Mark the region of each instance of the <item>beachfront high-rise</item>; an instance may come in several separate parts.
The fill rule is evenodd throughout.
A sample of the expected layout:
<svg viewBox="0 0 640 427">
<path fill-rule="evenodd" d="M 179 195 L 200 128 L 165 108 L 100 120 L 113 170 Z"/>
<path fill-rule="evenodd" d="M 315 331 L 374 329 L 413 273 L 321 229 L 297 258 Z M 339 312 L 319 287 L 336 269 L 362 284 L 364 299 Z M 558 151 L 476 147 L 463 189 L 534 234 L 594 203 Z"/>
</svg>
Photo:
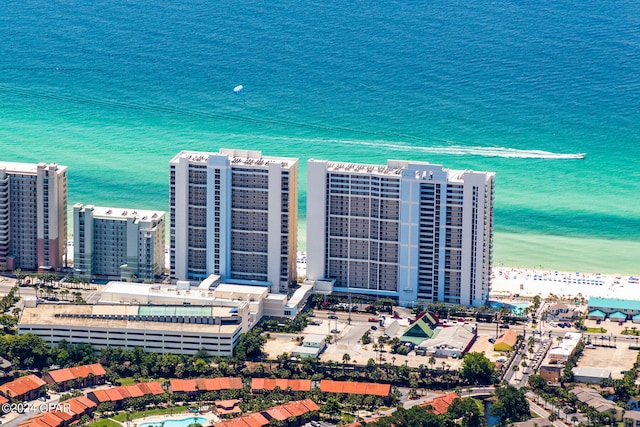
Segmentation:
<svg viewBox="0 0 640 427">
<path fill-rule="evenodd" d="M 160 276 L 164 273 L 165 219 L 165 212 L 103 207 L 98 207 L 76 203 L 73 208 L 74 234 L 74 276 L 82 278 L 91 279 L 96 277 L 105 278 L 118 278 L 123 280 L 140 279 L 153 279 Z"/>
<path fill-rule="evenodd" d="M 33 164 L 6 162 L 0 162 L 0 264 L 2 268 L 10 271 L 18 268 L 28 271 L 47 271 L 58 270 L 65 266 L 67 242 L 67 195 L 68 191 L 67 174 L 67 167 L 46 163 Z"/>
<path fill-rule="evenodd" d="M 488 297 L 492 261 L 493 173 L 449 170 L 437 165 L 418 162 L 388 161 L 387 165 L 370 165 L 308 160 L 307 233 L 307 279 L 316 283 L 316 290 L 324 286 L 337 292 L 397 298 L 400 305 L 406 306 L 435 301 L 473 306 L 483 305 Z"/>
<path fill-rule="evenodd" d="M 298 160 L 290 158 L 264 157 L 260 151 L 221 149 L 219 153 L 182 151 L 170 161 L 170 253 L 171 277 L 180 280 L 200 280 L 211 274 L 220 275 L 224 280 L 242 284 L 268 285 L 274 293 L 286 291 L 291 283 L 296 281 L 297 218 L 298 212 Z"/>
</svg>

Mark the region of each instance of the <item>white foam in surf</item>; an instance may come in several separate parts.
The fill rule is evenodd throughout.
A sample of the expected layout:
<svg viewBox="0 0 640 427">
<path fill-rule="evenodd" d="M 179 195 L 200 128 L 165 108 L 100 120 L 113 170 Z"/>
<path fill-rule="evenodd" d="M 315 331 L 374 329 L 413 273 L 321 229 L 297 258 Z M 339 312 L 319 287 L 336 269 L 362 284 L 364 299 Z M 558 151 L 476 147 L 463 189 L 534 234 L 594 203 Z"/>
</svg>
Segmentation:
<svg viewBox="0 0 640 427">
<path fill-rule="evenodd" d="M 455 155 L 473 155 L 489 157 L 518 158 L 543 159 L 580 159 L 586 156 L 582 153 L 557 153 L 540 150 L 523 150 L 511 148 L 501 147 L 463 146 L 438 146 L 426 147 L 414 146 L 384 142 L 372 142 L 344 141 L 342 142 L 355 145 L 363 145 L 375 147 L 383 147 L 386 149 L 402 151 L 417 151 L 436 154 Z"/>
</svg>

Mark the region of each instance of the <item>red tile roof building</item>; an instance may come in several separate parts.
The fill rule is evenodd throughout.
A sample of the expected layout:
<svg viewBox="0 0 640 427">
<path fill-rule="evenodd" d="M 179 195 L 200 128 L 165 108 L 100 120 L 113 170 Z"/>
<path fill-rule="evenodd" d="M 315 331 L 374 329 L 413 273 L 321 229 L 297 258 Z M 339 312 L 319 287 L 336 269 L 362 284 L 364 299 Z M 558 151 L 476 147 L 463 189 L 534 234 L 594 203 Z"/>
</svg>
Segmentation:
<svg viewBox="0 0 640 427">
<path fill-rule="evenodd" d="M 122 401 L 128 398 L 135 398 L 147 395 L 161 395 L 165 392 L 159 382 L 149 382 L 147 383 L 142 383 L 126 386 L 115 387 L 104 390 L 97 390 L 87 394 L 88 398 L 97 404 L 108 402 L 112 402 L 116 408 Z"/>
<path fill-rule="evenodd" d="M 251 388 L 252 392 L 259 392 L 263 390 L 267 390 L 271 391 L 278 387 L 283 391 L 285 391 L 290 388 L 293 391 L 311 391 L 311 380 L 305 379 L 281 379 L 259 378 L 253 378 L 252 381 Z"/>
<path fill-rule="evenodd" d="M 289 418 L 296 418 L 296 425 L 307 415 L 320 409 L 318 405 L 310 399 L 304 400 L 291 402 L 259 412 L 257 412 L 233 419 L 219 422 L 214 425 L 216 427 L 265 427 L 270 425 L 271 420 L 283 421 L 287 426 Z"/>
<path fill-rule="evenodd" d="M 226 416 L 224 415 L 238 414 L 242 412 L 238 405 L 240 401 L 237 399 L 233 399 L 231 400 L 225 400 L 215 401 L 215 405 L 216 411 L 219 415 Z"/>
<path fill-rule="evenodd" d="M 242 389 L 243 387 L 242 378 L 236 377 L 206 378 L 192 379 L 170 379 L 170 386 L 171 392 L 180 392 L 189 393 L 215 391 L 234 389 Z"/>
<path fill-rule="evenodd" d="M 90 415 L 97 407 L 96 403 L 83 396 L 79 396 L 59 403 L 59 408 L 53 411 L 43 413 L 31 418 L 25 422 L 19 425 L 19 427 L 64 427 L 74 423 L 84 415 Z"/>
<path fill-rule="evenodd" d="M 455 399 L 461 397 L 452 392 L 447 394 L 435 397 L 434 398 L 424 402 L 419 406 L 423 406 L 421 407 L 431 406 L 431 412 L 437 415 L 441 415 L 447 412 L 449 407 Z"/>
<path fill-rule="evenodd" d="M 81 388 L 105 383 L 106 371 L 100 363 L 93 364 L 55 370 L 43 374 L 42 379 L 47 383 L 51 385 L 55 385 L 59 391 L 64 391 L 70 388 L 76 387 Z"/>
<path fill-rule="evenodd" d="M 389 384 L 368 383 L 326 380 L 320 380 L 320 391 L 327 393 L 336 393 L 353 394 L 370 395 L 382 397 L 388 397 L 390 393 L 391 387 Z"/>
<path fill-rule="evenodd" d="M 379 419 L 383 417 L 377 416 L 378 417 L 369 418 L 355 422 L 354 423 L 343 426 L 341 427 L 361 427 L 365 426 L 370 423 L 377 422 L 375 421 L 381 420 Z"/>
<path fill-rule="evenodd" d="M 22 377 L 21 377 L 0 386 L 0 394 L 9 399 L 24 401 L 34 400 L 42 394 L 42 387 L 47 384 L 42 379 L 32 374 Z"/>
</svg>

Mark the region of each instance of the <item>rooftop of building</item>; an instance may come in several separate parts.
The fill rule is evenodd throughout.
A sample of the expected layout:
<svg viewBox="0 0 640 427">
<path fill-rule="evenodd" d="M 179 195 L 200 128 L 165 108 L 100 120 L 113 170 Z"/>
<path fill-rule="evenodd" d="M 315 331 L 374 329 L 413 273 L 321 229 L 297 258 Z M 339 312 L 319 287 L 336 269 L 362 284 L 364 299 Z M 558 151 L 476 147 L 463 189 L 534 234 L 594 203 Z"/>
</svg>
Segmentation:
<svg viewBox="0 0 640 427">
<path fill-rule="evenodd" d="M 184 150 L 179 153 L 172 159 L 170 163 L 176 163 L 181 158 L 185 158 L 194 163 L 201 163 L 205 164 L 208 160 L 210 156 L 225 156 L 229 157 L 232 165 L 237 166 L 241 166 L 262 167 L 267 168 L 270 163 L 280 163 L 284 169 L 296 165 L 299 159 L 293 158 L 267 156 L 263 156 L 261 151 L 255 150 L 251 150 L 229 149 L 221 148 L 218 153 L 212 152 L 200 152 Z"/>
<path fill-rule="evenodd" d="M 314 334 L 310 334 L 305 337 L 303 342 L 307 344 L 322 344 L 324 343 L 326 339 L 326 335 Z"/>
<path fill-rule="evenodd" d="M 49 168 L 56 167 L 59 171 L 63 171 L 67 169 L 67 166 L 63 166 L 55 164 L 37 163 L 8 162 L 4 162 L 0 161 L 0 169 L 5 169 L 9 172 L 15 173 L 30 174 L 36 174 L 39 166 L 43 166 L 48 169 Z"/>
<path fill-rule="evenodd" d="M 322 392 L 329 393 L 359 394 L 366 395 L 374 395 L 384 397 L 388 396 L 391 388 L 390 384 L 368 383 L 348 381 L 340 381 L 328 380 L 322 379 L 319 386 Z"/>
<path fill-rule="evenodd" d="M 281 379 L 259 378 L 252 378 L 251 387 L 252 390 L 273 390 L 277 387 L 284 391 L 285 390 L 290 389 L 293 391 L 311 391 L 311 380 L 307 379 Z"/>
<path fill-rule="evenodd" d="M 400 176 L 402 169 L 395 167 L 390 167 L 386 165 L 380 165 L 362 164 L 342 162 L 327 162 L 327 170 L 331 172 L 337 172 L 360 173 L 368 175 L 372 174 L 377 175 Z M 314 161 L 313 159 L 309 161 Z"/>
<path fill-rule="evenodd" d="M 380 165 L 364 164 L 344 162 L 333 162 L 321 160 L 310 159 L 309 162 L 326 162 L 326 167 L 329 172 L 342 172 L 350 174 L 389 176 L 399 177 L 405 171 L 425 172 L 424 178 L 429 169 L 429 177 L 438 180 L 442 180 L 463 182 L 466 174 L 470 173 L 483 174 L 489 176 L 496 175 L 492 172 L 478 172 L 467 170 L 451 170 L 438 165 L 425 162 L 421 162 L 397 160 L 388 160 L 387 165 Z"/>
<path fill-rule="evenodd" d="M 84 365 L 79 366 L 48 371 L 47 373 L 55 383 L 62 383 L 80 378 L 86 378 L 90 375 L 98 376 L 102 376 L 106 375 L 106 372 L 100 363 L 96 363 L 92 364 Z"/>
<path fill-rule="evenodd" d="M 213 291 L 214 297 L 219 299 L 242 300 L 255 300 L 266 297 L 269 293 L 269 287 L 243 285 L 223 283 L 217 286 Z"/>
<path fill-rule="evenodd" d="M 140 330 L 185 333 L 233 334 L 241 326 L 236 324 L 223 325 L 190 323 L 178 323 L 135 320 L 130 320 L 139 315 L 139 310 L 148 306 L 116 304 L 84 305 L 65 305 L 43 304 L 33 308 L 25 307 L 21 315 L 19 326 L 35 325 L 70 326 L 89 328 L 102 328 Z M 183 307 L 187 309 L 199 310 L 203 307 Z"/>
<path fill-rule="evenodd" d="M 291 296 L 288 301 L 287 304 L 288 307 L 295 307 L 308 297 L 308 296 L 313 290 L 313 285 L 305 284 L 307 285 L 301 285 Z"/>
<path fill-rule="evenodd" d="M 513 347 L 516 345 L 518 338 L 518 333 L 515 331 L 510 329 L 501 333 L 500 335 L 494 344 L 494 347 L 503 344 L 509 347 Z"/>
<path fill-rule="evenodd" d="M 241 377 L 218 377 L 216 378 L 181 379 L 171 379 L 170 382 L 171 392 L 193 392 L 214 391 L 234 389 L 242 389 L 243 385 Z"/>
<path fill-rule="evenodd" d="M 458 350 L 462 352 L 469 344 L 474 337 L 474 334 L 472 330 L 473 326 L 469 325 L 455 325 L 457 326 L 445 327 L 440 327 L 436 329 L 436 334 L 431 338 L 425 340 L 420 343 L 418 347 L 429 349 L 444 348 Z"/>
<path fill-rule="evenodd" d="M 606 379 L 611 377 L 611 369 L 592 367 L 573 367 L 572 371 L 575 377 L 588 377 Z"/>
<path fill-rule="evenodd" d="M 27 393 L 34 390 L 38 389 L 47 384 L 42 379 L 32 374 L 30 374 L 16 379 L 0 386 L 0 393 L 6 396 L 17 397 Z"/>
<path fill-rule="evenodd" d="M 154 301 L 179 300 L 185 303 L 213 306 L 229 306 L 222 301 L 257 301 L 265 298 L 269 293 L 269 288 L 262 287 L 228 284 L 220 284 L 213 290 L 202 289 L 198 287 L 190 287 L 186 289 L 180 289 L 175 285 L 143 284 L 113 281 L 108 283 L 103 290 L 101 296 L 101 302 L 109 303 L 128 302 L 146 303 L 148 301 Z"/>
<path fill-rule="evenodd" d="M 116 220 L 131 218 L 143 221 L 149 221 L 161 218 L 166 215 L 166 211 L 132 209 L 126 208 L 102 207 L 91 205 L 82 205 L 81 203 L 77 203 L 72 207 L 75 209 L 79 209 L 92 210 L 94 218 L 100 218 Z"/>
<path fill-rule="evenodd" d="M 456 398 L 461 398 L 456 392 L 451 392 L 444 395 L 437 396 L 420 404 L 420 406 L 425 407 L 431 407 L 431 412 L 436 414 L 441 415 L 447 412 L 450 406 Z"/>
<path fill-rule="evenodd" d="M 165 392 L 159 382 L 153 381 L 154 382 L 141 383 L 125 386 L 120 386 L 102 390 L 96 390 L 88 394 L 89 398 L 93 398 L 101 403 L 108 402 L 115 402 L 129 398 L 136 398 L 151 394 L 156 395 L 160 395 Z"/>
<path fill-rule="evenodd" d="M 591 308 L 597 307 L 598 308 L 606 308 L 616 310 L 640 310 L 640 300 L 636 300 L 620 299 L 613 298 L 591 297 L 589 300 L 588 306 Z"/>
</svg>

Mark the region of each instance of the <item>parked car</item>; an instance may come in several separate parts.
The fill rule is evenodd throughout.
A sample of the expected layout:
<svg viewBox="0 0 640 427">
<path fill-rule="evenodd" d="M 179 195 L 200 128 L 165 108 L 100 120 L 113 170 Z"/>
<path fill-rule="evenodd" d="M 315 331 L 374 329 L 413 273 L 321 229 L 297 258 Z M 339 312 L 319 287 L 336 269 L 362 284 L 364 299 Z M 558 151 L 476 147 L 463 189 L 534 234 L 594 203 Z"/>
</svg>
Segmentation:
<svg viewBox="0 0 640 427">
<path fill-rule="evenodd" d="M 372 325 L 371 328 L 373 330 L 377 330 L 377 327 L 374 325 Z"/>
<path fill-rule="evenodd" d="M 498 327 L 501 329 L 508 329 L 511 327 L 507 324 L 502 324 Z"/>
<path fill-rule="evenodd" d="M 373 317 L 369 317 L 368 320 L 368 322 L 377 322 L 378 320 L 377 318 Z"/>
<path fill-rule="evenodd" d="M 332 319 L 333 320 L 338 319 L 338 316 L 334 315 L 330 315 L 329 314 L 328 319 Z"/>
</svg>

